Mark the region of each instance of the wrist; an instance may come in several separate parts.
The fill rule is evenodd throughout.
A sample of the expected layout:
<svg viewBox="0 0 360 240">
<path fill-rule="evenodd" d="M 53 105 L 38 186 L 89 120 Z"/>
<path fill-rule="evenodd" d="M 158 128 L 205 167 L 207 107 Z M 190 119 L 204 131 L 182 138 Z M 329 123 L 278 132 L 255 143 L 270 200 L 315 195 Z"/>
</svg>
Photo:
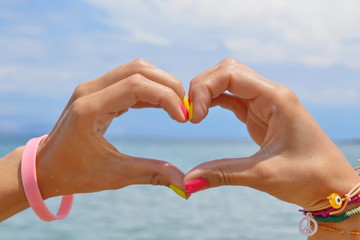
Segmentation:
<svg viewBox="0 0 360 240">
<path fill-rule="evenodd" d="M 360 188 L 360 178 L 355 171 L 351 171 L 346 174 L 342 174 L 342 176 L 347 176 L 343 179 L 337 178 L 329 179 L 326 183 L 322 182 L 322 188 L 318 195 L 320 200 L 305 211 L 307 216 L 315 219 L 310 219 L 315 235 L 308 238 L 312 240 L 323 239 L 339 239 L 340 235 L 347 238 L 341 238 L 344 239 L 352 239 L 357 236 L 360 236 L 360 219 L 359 210 L 360 204 L 359 200 Z M 301 229 L 304 218 L 299 225 L 299 230 L 302 231 Z M 328 192 L 326 198 L 323 192 L 324 190 Z M 339 173 L 345 169 L 338 169 Z M 330 193 L 335 193 L 337 194 L 332 194 L 330 199 Z"/>
<path fill-rule="evenodd" d="M 72 206 L 73 200 L 73 195 L 63 196 L 60 207 L 56 215 L 52 214 L 52 213 L 47 207 L 44 202 L 44 198 L 41 194 L 37 177 L 37 172 L 36 163 L 37 157 L 38 147 L 43 139 L 47 138 L 47 135 L 43 135 L 45 136 L 34 138 L 29 140 L 26 145 L 22 155 L 21 166 L 21 172 L 22 182 L 24 187 L 24 191 L 27 199 L 34 212 L 38 215 L 39 218 L 45 221 L 50 221 L 62 219 L 66 218 L 70 211 Z"/>
<path fill-rule="evenodd" d="M 66 171 L 62 171 L 56 164 L 57 160 L 56 162 L 57 154 L 50 148 L 48 143 L 49 139 L 45 138 L 40 143 L 36 155 L 36 170 L 37 178 L 39 189 L 44 200 L 49 198 L 61 196 L 71 194 L 67 190 L 62 187 L 65 184 L 61 184 L 61 183 L 68 173 Z"/>
<path fill-rule="evenodd" d="M 335 178 L 332 180 L 329 179 L 326 184 L 322 184 L 323 188 L 318 190 L 318 198 L 317 196 L 318 201 L 309 207 L 305 207 L 306 210 L 311 211 L 316 211 L 318 210 L 330 208 L 329 200 L 328 198 L 331 193 L 336 193 L 343 197 L 355 186 L 360 183 L 360 177 L 353 171 L 349 171 L 347 175 L 347 178 L 342 180 Z"/>
<path fill-rule="evenodd" d="M 46 160 L 50 157 L 51 157 L 46 149 L 45 143 L 46 139 L 40 143 L 36 156 L 36 171 L 39 189 L 44 200 L 53 197 L 55 197 L 61 195 L 60 192 L 56 186 L 55 181 L 55 176 L 52 172 L 52 167 L 48 163 L 50 162 Z"/>
<path fill-rule="evenodd" d="M 335 193 L 339 194 L 343 198 L 353 188 L 360 183 L 360 177 L 350 164 L 348 160 L 338 148 L 329 149 L 325 159 L 323 158 L 317 162 L 321 163 L 314 165 L 313 169 L 309 170 L 313 176 L 313 184 L 314 188 L 309 187 L 310 192 L 309 201 L 304 204 L 300 206 L 309 211 L 315 211 L 330 208 L 329 199 L 330 194 Z M 328 165 L 328 167 L 323 165 Z"/>
</svg>

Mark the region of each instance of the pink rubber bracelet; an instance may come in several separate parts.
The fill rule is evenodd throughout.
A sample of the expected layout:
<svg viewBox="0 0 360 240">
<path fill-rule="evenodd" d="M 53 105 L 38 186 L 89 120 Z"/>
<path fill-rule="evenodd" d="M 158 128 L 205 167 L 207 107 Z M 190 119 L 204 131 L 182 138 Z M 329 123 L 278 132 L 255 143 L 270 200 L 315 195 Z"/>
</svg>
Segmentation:
<svg viewBox="0 0 360 240">
<path fill-rule="evenodd" d="M 73 195 L 67 195 L 62 197 L 61 204 L 56 216 L 52 214 L 45 204 L 40 192 L 39 187 L 37 182 L 36 167 L 36 155 L 38 147 L 40 143 L 48 135 L 44 135 L 44 136 L 32 139 L 28 141 L 23 152 L 21 164 L 21 171 L 22 181 L 26 197 L 30 205 L 39 218 L 45 221 L 50 221 L 63 219 L 67 217 L 72 207 L 73 201 Z"/>
</svg>

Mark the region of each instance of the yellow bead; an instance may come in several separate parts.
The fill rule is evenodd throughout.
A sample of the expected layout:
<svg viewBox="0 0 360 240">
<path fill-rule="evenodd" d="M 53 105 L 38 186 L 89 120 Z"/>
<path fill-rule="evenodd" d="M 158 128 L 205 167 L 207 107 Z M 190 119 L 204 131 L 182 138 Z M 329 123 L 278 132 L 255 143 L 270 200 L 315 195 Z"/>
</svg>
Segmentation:
<svg viewBox="0 0 360 240">
<path fill-rule="evenodd" d="M 330 204 L 333 208 L 337 209 L 341 208 L 343 203 L 342 199 L 339 194 L 335 193 L 332 193 L 328 198 Z"/>
</svg>

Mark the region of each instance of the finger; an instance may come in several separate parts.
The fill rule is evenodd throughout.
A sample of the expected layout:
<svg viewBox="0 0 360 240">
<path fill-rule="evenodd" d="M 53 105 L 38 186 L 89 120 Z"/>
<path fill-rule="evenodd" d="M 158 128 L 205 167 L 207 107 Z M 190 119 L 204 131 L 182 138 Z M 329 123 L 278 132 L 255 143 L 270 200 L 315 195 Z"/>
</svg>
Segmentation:
<svg viewBox="0 0 360 240">
<path fill-rule="evenodd" d="M 173 89 L 180 98 L 181 98 L 185 95 L 185 91 L 180 80 L 174 76 L 154 66 L 144 59 L 137 59 L 133 61 L 118 67 L 107 73 L 101 77 L 89 82 L 83 86 L 84 92 L 89 91 L 89 93 L 93 93 L 101 90 L 112 85 L 129 77 L 135 74 L 139 74 L 153 81 L 166 86 Z"/>
<path fill-rule="evenodd" d="M 219 106 L 225 109 L 227 109 L 231 111 L 235 114 L 238 119 L 245 123 L 247 119 L 248 115 L 248 106 L 247 101 L 240 98 L 234 95 L 224 93 L 222 94 L 221 94 L 217 97 L 213 99 L 211 103 L 211 107 Z"/>
<path fill-rule="evenodd" d="M 226 91 L 229 91 L 242 99 L 255 101 L 260 96 L 272 96 L 271 91 L 275 89 L 276 84 L 265 79 L 252 70 L 232 59 L 226 59 L 217 65 L 196 77 L 191 81 L 189 93 L 191 99 L 193 103 L 193 110 L 194 112 L 192 122 L 195 123 L 202 121 L 208 113 L 208 109 L 211 105 L 212 100 Z"/>
<path fill-rule="evenodd" d="M 142 75 L 139 74 L 133 75 L 126 79 L 110 86 L 98 92 L 80 99 L 82 103 L 88 106 L 82 106 L 82 111 L 87 111 L 93 118 L 98 119 L 97 123 L 101 125 L 97 127 L 102 127 L 119 114 L 117 113 L 132 107 L 139 101 L 146 102 L 153 105 L 159 105 L 168 113 L 171 118 L 180 122 L 186 122 L 187 120 L 181 108 L 182 102 L 176 93 L 170 88 L 145 78 Z"/>
<path fill-rule="evenodd" d="M 144 59 L 137 59 L 129 63 L 123 65 L 115 69 L 100 77 L 88 82 L 80 84 L 75 90 L 56 124 L 50 134 L 55 131 L 59 124 L 61 120 L 75 101 L 82 97 L 95 93 L 104 89 L 135 74 L 141 74 L 145 77 L 153 81 L 161 84 L 173 89 L 176 93 L 181 99 L 185 96 L 185 91 L 182 85 L 181 81 L 172 75 L 152 65 Z"/>
<path fill-rule="evenodd" d="M 239 164 L 240 159 L 218 159 L 220 160 L 215 160 L 203 163 L 193 169 L 185 176 L 184 181 L 186 186 L 193 181 L 200 179 L 205 179 L 207 186 L 203 189 L 216 187 L 226 185 L 241 185 L 241 179 L 246 179 L 246 171 L 247 167 L 243 164 Z"/>
<path fill-rule="evenodd" d="M 156 159 L 139 158 L 125 155 L 118 153 L 116 164 L 113 172 L 118 175 L 118 178 L 114 177 L 125 186 L 143 184 L 157 185 L 166 186 L 168 187 L 172 185 L 177 187 L 179 189 L 184 190 L 184 185 L 183 181 L 185 174 L 175 166 L 165 161 L 155 160 Z M 114 188 L 118 188 L 117 184 Z"/>
<path fill-rule="evenodd" d="M 185 189 L 188 190 L 188 186 L 198 179 L 205 179 L 207 186 L 201 189 L 194 188 L 195 191 L 221 186 L 246 186 L 261 190 L 267 184 L 262 181 L 266 180 L 266 168 L 261 164 L 266 157 L 263 153 L 260 152 L 248 158 L 232 158 L 215 160 L 203 163 L 194 168 L 186 174 L 184 179 L 185 185 Z M 187 191 L 187 194 L 192 194 L 194 191 Z"/>
<path fill-rule="evenodd" d="M 160 108 L 162 107 L 158 104 L 153 104 L 143 101 L 140 100 L 136 102 L 131 108 L 141 109 L 142 108 Z"/>
</svg>

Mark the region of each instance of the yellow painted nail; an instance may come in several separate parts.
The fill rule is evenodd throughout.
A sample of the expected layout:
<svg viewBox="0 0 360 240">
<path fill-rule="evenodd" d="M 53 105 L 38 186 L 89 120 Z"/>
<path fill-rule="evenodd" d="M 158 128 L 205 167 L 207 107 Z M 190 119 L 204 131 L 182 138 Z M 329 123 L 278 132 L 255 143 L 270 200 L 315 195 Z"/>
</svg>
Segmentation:
<svg viewBox="0 0 360 240">
<path fill-rule="evenodd" d="M 180 196 L 185 199 L 189 199 L 188 198 L 184 191 L 182 190 L 178 187 L 174 185 L 170 185 L 169 188 L 171 188 L 174 192 Z"/>
<path fill-rule="evenodd" d="M 184 95 L 183 99 L 183 103 L 188 112 L 190 111 L 190 108 L 188 99 L 186 95 Z"/>
<path fill-rule="evenodd" d="M 192 120 L 193 116 L 193 104 L 191 101 L 189 108 L 189 120 Z"/>
</svg>

